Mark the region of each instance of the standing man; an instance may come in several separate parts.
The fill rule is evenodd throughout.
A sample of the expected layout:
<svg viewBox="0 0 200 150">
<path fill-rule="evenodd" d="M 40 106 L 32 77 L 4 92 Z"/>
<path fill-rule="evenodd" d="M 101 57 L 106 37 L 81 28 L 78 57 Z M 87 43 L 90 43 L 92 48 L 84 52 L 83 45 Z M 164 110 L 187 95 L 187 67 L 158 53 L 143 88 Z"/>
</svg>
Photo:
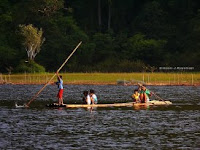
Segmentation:
<svg viewBox="0 0 200 150">
<path fill-rule="evenodd" d="M 63 105 L 63 83 L 62 76 L 57 73 L 59 72 L 56 72 L 58 81 L 57 80 L 56 85 L 58 85 L 59 90 L 57 95 L 58 99 L 58 105 Z"/>
</svg>

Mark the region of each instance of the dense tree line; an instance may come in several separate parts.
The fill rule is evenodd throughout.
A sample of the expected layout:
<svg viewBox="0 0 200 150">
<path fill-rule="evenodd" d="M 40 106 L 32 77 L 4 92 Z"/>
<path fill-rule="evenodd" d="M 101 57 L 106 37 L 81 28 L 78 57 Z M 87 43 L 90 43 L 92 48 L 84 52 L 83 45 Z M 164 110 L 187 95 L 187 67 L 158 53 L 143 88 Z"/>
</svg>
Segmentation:
<svg viewBox="0 0 200 150">
<path fill-rule="evenodd" d="M 64 71 L 73 72 L 88 72 L 92 71 L 111 72 L 155 71 L 166 71 L 164 70 L 159 70 L 159 67 L 194 67 L 195 71 L 199 71 L 200 57 L 200 0 L 128 0 L 124 1 L 120 0 L 0 0 L 0 72 L 16 72 L 21 65 L 23 66 L 27 59 L 26 51 L 23 45 L 23 39 L 20 33 L 20 26 L 31 25 L 42 30 L 45 41 L 41 47 L 40 53 L 35 57 L 35 61 L 46 68 L 46 71 L 55 71 L 58 67 L 70 53 L 79 42 L 84 41 L 80 48 L 73 56 L 68 64 L 64 67 Z"/>
</svg>

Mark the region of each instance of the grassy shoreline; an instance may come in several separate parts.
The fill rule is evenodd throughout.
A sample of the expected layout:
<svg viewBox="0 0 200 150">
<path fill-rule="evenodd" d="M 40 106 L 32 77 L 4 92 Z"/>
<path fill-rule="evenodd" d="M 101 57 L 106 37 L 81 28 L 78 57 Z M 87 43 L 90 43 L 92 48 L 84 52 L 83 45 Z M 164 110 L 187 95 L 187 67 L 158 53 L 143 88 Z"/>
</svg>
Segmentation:
<svg viewBox="0 0 200 150">
<path fill-rule="evenodd" d="M 61 73 L 59 74 L 63 76 L 64 84 L 86 84 L 103 85 L 107 85 L 111 84 L 112 85 L 121 84 L 130 85 L 134 85 L 138 83 L 143 83 L 143 82 L 147 85 L 195 85 L 199 86 L 200 84 L 200 73 Z M 29 74 L 23 73 L 25 74 L 14 74 L 8 75 L 4 74 L 0 74 L 0 83 L 3 84 L 44 84 L 48 82 L 50 78 L 55 74 L 51 73 L 46 73 L 38 74 L 40 73 Z M 55 77 L 52 82 L 56 81 Z"/>
</svg>

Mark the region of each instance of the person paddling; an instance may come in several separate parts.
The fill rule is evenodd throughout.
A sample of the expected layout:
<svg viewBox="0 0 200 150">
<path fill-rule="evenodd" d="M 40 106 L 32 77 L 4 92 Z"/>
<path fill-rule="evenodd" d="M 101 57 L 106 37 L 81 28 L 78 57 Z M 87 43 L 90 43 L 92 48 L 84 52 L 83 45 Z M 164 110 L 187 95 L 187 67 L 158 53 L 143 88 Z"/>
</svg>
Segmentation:
<svg viewBox="0 0 200 150">
<path fill-rule="evenodd" d="M 147 103 L 149 100 L 150 95 L 151 97 L 151 92 L 144 86 L 140 86 L 139 88 L 140 98 L 141 103 Z"/>
<path fill-rule="evenodd" d="M 56 85 L 58 85 L 58 88 L 59 90 L 57 95 L 58 99 L 58 105 L 63 105 L 63 89 L 64 91 L 63 87 L 63 83 L 62 76 L 57 73 L 59 72 L 56 72 L 58 81 L 57 80 Z"/>
</svg>

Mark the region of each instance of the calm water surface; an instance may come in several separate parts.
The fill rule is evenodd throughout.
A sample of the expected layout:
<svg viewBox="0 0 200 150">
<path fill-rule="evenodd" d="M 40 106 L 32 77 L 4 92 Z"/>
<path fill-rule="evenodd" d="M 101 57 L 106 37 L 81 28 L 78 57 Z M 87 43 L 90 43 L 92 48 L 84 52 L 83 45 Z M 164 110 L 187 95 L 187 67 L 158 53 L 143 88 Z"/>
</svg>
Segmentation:
<svg viewBox="0 0 200 150">
<path fill-rule="evenodd" d="M 200 149 L 200 87 L 184 86 L 149 86 L 148 88 L 156 93 L 164 99 L 171 100 L 174 104 L 170 106 L 138 108 L 131 107 L 109 108 L 97 108 L 92 110 L 79 108 L 80 109 L 58 109 L 46 108 L 45 105 L 56 100 L 57 87 L 53 86 L 48 86 L 30 106 L 28 109 L 22 108 L 15 108 L 15 102 L 22 104 L 26 102 L 38 91 L 42 88 L 42 85 L 0 85 L 0 149 L 69 149 Z M 131 101 L 130 96 L 132 92 L 136 87 L 134 86 L 113 86 L 71 85 L 65 85 L 64 98 L 65 103 L 81 103 L 81 94 L 83 90 L 95 89 L 100 103 L 127 102 Z"/>
</svg>

